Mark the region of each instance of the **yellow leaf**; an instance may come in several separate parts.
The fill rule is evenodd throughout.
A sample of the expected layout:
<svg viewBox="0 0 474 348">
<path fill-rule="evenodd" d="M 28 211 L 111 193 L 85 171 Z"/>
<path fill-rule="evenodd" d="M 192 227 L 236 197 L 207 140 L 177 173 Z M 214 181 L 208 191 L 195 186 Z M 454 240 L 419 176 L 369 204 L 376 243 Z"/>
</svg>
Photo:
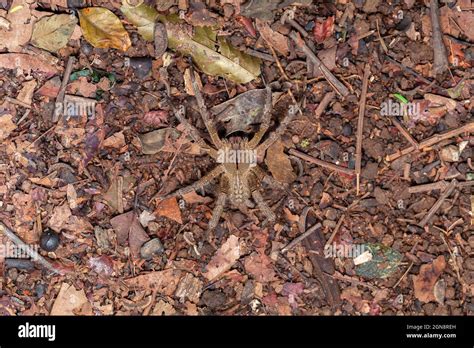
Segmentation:
<svg viewBox="0 0 474 348">
<path fill-rule="evenodd" d="M 79 11 L 80 25 L 86 40 L 95 47 L 100 48 L 115 48 L 124 51 L 131 47 L 131 41 L 129 36 L 118 17 L 109 10 L 105 8 L 97 7 L 93 7 L 89 8 L 86 8 Z"/>
</svg>

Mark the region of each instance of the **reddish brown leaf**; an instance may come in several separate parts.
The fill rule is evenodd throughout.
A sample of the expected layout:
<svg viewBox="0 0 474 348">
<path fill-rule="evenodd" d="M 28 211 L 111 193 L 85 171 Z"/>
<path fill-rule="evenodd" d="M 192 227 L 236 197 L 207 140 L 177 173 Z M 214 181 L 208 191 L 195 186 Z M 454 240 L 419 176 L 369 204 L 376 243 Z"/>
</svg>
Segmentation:
<svg viewBox="0 0 474 348">
<path fill-rule="evenodd" d="M 321 22 L 315 22 L 315 25 L 313 31 L 314 38 L 317 43 L 321 43 L 323 42 L 333 34 L 334 30 L 334 22 L 335 18 L 336 17 L 332 16 Z"/>
<path fill-rule="evenodd" d="M 445 269 L 446 264 L 444 256 L 439 256 L 430 264 L 425 264 L 421 266 L 419 274 L 413 277 L 414 289 L 416 298 L 421 301 L 426 303 L 436 300 L 434 293 L 434 288 L 435 284 L 439 277 Z"/>
<path fill-rule="evenodd" d="M 177 201 L 175 197 L 174 197 L 164 200 L 159 203 L 155 212 L 157 215 L 166 217 L 175 221 L 181 224 L 183 223 L 182 218 L 181 211 L 178 205 Z"/>
</svg>

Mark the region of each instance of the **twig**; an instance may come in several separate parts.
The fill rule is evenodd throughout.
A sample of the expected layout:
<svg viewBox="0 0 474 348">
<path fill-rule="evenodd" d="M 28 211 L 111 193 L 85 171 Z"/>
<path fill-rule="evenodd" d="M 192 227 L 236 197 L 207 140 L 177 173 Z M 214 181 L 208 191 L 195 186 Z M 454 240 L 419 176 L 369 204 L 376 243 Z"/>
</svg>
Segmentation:
<svg viewBox="0 0 474 348">
<path fill-rule="evenodd" d="M 325 245 L 325 250 L 331 245 L 341 226 L 345 218 L 346 214 L 346 212 L 344 212 L 344 214 L 340 217 L 334 230 L 331 235 L 327 241 Z"/>
<path fill-rule="evenodd" d="M 292 249 L 303 240 L 313 233 L 322 226 L 319 222 L 311 227 L 305 232 L 294 239 L 287 245 L 283 248 L 281 249 L 281 253 L 284 253 Z"/>
<path fill-rule="evenodd" d="M 457 184 L 457 180 L 453 179 L 448 186 L 443 192 L 437 201 L 432 207 L 419 224 L 420 227 L 424 227 L 441 206 L 444 201 L 452 192 L 453 191 Z"/>
<path fill-rule="evenodd" d="M 0 232 L 3 232 L 8 238 L 25 252 L 33 261 L 37 262 L 47 269 L 55 273 L 64 274 L 63 270 L 60 270 L 55 267 L 47 260 L 36 251 L 29 245 L 24 242 L 12 231 L 4 224 L 0 221 Z"/>
<path fill-rule="evenodd" d="M 441 87 L 436 84 L 433 84 L 433 82 L 421 75 L 419 73 L 412 69 L 397 61 L 388 55 L 384 55 L 384 59 L 385 59 L 398 66 L 402 69 L 411 74 L 419 79 L 423 82 L 429 85 L 432 84 L 436 87 L 441 89 Z"/>
<path fill-rule="evenodd" d="M 268 61 L 275 62 L 275 60 L 273 56 L 269 54 L 265 53 L 249 48 L 247 48 L 245 52 L 248 54 Z"/>
<path fill-rule="evenodd" d="M 417 149 L 419 148 L 419 144 L 412 136 L 398 121 L 395 117 L 390 118 L 390 119 L 395 126 L 406 139 Z"/>
<path fill-rule="evenodd" d="M 9 102 L 10 103 L 18 105 L 28 109 L 31 109 L 31 105 L 29 105 L 17 99 L 13 98 L 7 96 L 6 98 L 5 96 L 5 101 Z"/>
<path fill-rule="evenodd" d="M 354 284 L 357 285 L 363 286 L 375 291 L 380 290 L 380 289 L 368 283 L 357 280 L 343 275 L 339 273 L 335 273 L 331 275 L 329 274 L 327 275 L 335 279 L 343 281 L 346 281 Z"/>
<path fill-rule="evenodd" d="M 430 13 L 432 32 L 432 44 L 434 52 L 433 75 L 443 74 L 449 68 L 449 64 L 447 56 L 447 51 L 443 41 L 443 36 L 440 25 L 439 20 L 439 15 L 438 0 L 430 0 Z"/>
<path fill-rule="evenodd" d="M 57 127 L 55 126 L 53 126 L 51 127 L 37 138 L 25 148 L 25 150 L 28 149 L 38 142 L 38 141 L 44 137 L 49 133 Z"/>
<path fill-rule="evenodd" d="M 408 192 L 412 194 L 414 193 L 418 193 L 430 191 L 435 190 L 445 190 L 449 185 L 451 183 L 444 180 L 441 180 L 436 182 L 427 184 L 412 186 L 408 188 Z M 472 181 L 468 181 L 458 182 L 456 186 L 459 188 L 463 188 L 467 187 L 474 186 L 474 180 Z"/>
<path fill-rule="evenodd" d="M 325 95 L 319 104 L 315 111 L 315 117 L 318 118 L 321 116 L 329 104 L 334 98 L 335 96 L 335 92 L 331 92 L 326 94 Z"/>
<path fill-rule="evenodd" d="M 296 44 L 306 55 L 314 63 L 316 68 L 319 68 L 322 73 L 331 86 L 335 89 L 335 91 L 344 97 L 348 95 L 349 91 L 346 86 L 335 77 L 330 71 L 315 54 L 306 44 L 299 34 L 295 32 L 291 32 L 290 37 Z"/>
<path fill-rule="evenodd" d="M 392 288 L 396 288 L 398 286 L 408 273 L 410 271 L 414 264 L 412 261 L 409 266 L 402 276 L 400 278 Z"/>
<path fill-rule="evenodd" d="M 72 70 L 73 66 L 76 61 L 75 57 L 71 56 L 69 56 L 69 57 L 65 71 L 63 77 L 59 91 L 59 92 L 56 98 L 56 106 L 58 102 L 59 103 L 63 104 L 64 102 L 65 95 L 67 86 Z M 61 108 L 55 107 L 54 110 L 52 122 L 55 123 L 59 120 L 60 113 L 62 113 L 64 108 Z"/>
<path fill-rule="evenodd" d="M 370 66 L 368 63 L 365 65 L 362 89 L 359 105 L 359 112 L 357 133 L 356 154 L 355 169 L 357 185 L 357 191 L 356 195 L 359 195 L 360 189 L 360 176 L 361 172 L 362 152 L 363 129 L 364 125 L 364 121 L 368 83 L 370 72 Z"/>
<path fill-rule="evenodd" d="M 290 154 L 302 159 L 308 162 L 319 165 L 325 168 L 339 172 L 349 175 L 354 175 L 355 171 L 352 169 L 345 167 L 340 166 L 329 162 L 324 161 L 303 153 L 295 149 L 291 149 L 287 152 Z"/>
<path fill-rule="evenodd" d="M 424 140 L 419 143 L 419 149 L 420 151 L 424 149 L 440 142 L 444 140 L 461 134 L 465 132 L 469 133 L 474 131 L 474 122 L 471 122 L 453 130 L 447 132 L 443 134 L 437 134 L 429 138 Z M 416 149 L 413 145 L 402 150 L 387 156 L 386 159 L 388 161 L 392 161 L 408 154 L 416 150 Z"/>
</svg>

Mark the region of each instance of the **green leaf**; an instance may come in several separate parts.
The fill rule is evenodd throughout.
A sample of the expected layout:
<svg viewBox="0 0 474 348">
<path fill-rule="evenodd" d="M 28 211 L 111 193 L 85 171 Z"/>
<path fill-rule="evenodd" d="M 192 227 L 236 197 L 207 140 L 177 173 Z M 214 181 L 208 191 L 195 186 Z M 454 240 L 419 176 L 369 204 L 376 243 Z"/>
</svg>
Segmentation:
<svg viewBox="0 0 474 348">
<path fill-rule="evenodd" d="M 372 254 L 372 259 L 356 266 L 355 270 L 357 275 L 370 279 L 379 278 L 385 278 L 389 276 L 397 270 L 403 257 L 398 251 L 379 243 L 369 243 L 362 246 Z"/>
<path fill-rule="evenodd" d="M 154 41 L 153 32 L 156 19 L 162 21 L 166 27 L 168 39 L 168 46 L 182 54 L 191 56 L 198 67 L 208 75 L 224 77 L 238 83 L 246 83 L 251 81 L 260 75 L 260 59 L 249 55 L 239 50 L 232 46 L 223 38 L 217 38 L 216 31 L 209 27 L 194 27 L 194 34 L 189 26 L 180 21 L 176 15 L 165 16 L 160 14 L 153 8 L 144 4 L 134 7 L 128 5 L 124 0 L 121 9 L 124 14 L 130 22 L 137 26 L 139 32 L 146 41 Z"/>
<path fill-rule="evenodd" d="M 130 37 L 117 16 L 108 9 L 99 7 L 91 7 L 79 10 L 80 25 L 86 40 L 95 47 L 100 48 L 115 48 L 126 52 L 131 45 Z"/>
<path fill-rule="evenodd" d="M 51 52 L 56 52 L 60 49 L 66 46 L 72 34 L 77 23 L 77 19 L 74 15 L 60 14 L 41 18 L 34 26 L 31 41 L 33 45 Z"/>
</svg>

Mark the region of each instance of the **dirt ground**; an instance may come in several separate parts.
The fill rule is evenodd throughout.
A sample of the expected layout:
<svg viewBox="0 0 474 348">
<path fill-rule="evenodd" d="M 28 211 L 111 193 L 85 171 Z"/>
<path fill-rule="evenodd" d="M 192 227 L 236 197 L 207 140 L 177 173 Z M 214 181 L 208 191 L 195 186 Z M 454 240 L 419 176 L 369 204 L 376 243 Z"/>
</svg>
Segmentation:
<svg viewBox="0 0 474 348">
<path fill-rule="evenodd" d="M 2 241 L 0 311 L 2 315 L 462 315 L 474 314 L 474 197 L 473 122 L 474 5 L 470 0 L 424 1 L 408 0 L 258 1 L 220 0 L 196 1 L 60 1 L 0 0 L 0 228 Z M 271 179 L 256 182 L 256 188 L 277 218 L 272 222 L 254 199 L 239 205 L 228 198 L 215 230 L 207 230 L 222 186 L 217 178 L 202 188 L 168 198 L 163 197 L 200 179 L 217 165 L 196 139 L 200 136 L 206 144 L 213 144 L 193 90 L 194 79 L 221 139 L 251 138 L 262 127 L 265 100 L 271 100 L 271 122 L 262 142 L 273 140 L 257 161 Z M 293 117 L 279 139 L 271 139 L 288 117 Z M 26 245 L 32 247 L 19 257 L 12 252 Z M 179 118 L 198 129 L 196 136 Z"/>
</svg>

